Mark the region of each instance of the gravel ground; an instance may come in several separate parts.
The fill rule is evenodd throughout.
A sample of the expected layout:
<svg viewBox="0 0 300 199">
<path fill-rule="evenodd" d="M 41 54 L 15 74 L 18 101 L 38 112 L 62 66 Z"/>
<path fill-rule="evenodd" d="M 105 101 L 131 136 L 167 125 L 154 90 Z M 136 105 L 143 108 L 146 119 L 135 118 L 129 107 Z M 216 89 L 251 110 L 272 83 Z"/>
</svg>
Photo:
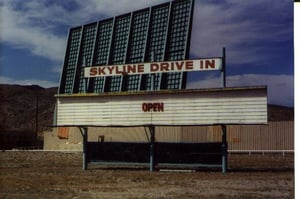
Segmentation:
<svg viewBox="0 0 300 199">
<path fill-rule="evenodd" d="M 170 172 L 154 172 L 150 173 L 147 168 L 130 167 L 124 168 L 125 167 L 92 166 L 88 171 L 82 171 L 81 167 L 82 153 L 51 152 L 14 151 L 0 152 L 0 198 L 123 198 L 157 198 L 161 199 L 172 198 L 193 198 L 214 199 L 245 198 L 263 199 L 268 198 L 294 198 L 294 158 L 293 154 L 264 154 L 253 154 L 249 156 L 248 154 L 230 154 L 228 158 L 228 165 L 229 169 L 228 173 L 222 174 L 219 169 L 218 171 L 203 169 L 191 172 L 174 171 Z"/>
</svg>

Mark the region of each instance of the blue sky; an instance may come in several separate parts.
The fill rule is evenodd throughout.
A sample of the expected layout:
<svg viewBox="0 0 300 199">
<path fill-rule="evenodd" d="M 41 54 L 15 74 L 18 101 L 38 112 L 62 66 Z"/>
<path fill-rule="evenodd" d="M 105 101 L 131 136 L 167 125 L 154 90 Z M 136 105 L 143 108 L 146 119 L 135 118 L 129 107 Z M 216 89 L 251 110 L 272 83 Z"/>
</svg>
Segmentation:
<svg viewBox="0 0 300 199">
<path fill-rule="evenodd" d="M 268 85 L 268 103 L 290 106 L 294 105 L 294 80 L 293 27 L 293 0 L 242 0 L 195 0 L 194 16 L 192 33 L 190 57 L 195 58 L 222 56 L 222 47 L 226 47 L 227 69 L 227 86 L 243 86 Z M 106 0 L 25 0 L 0 0 L 0 83 L 17 84 L 37 84 L 44 87 L 58 86 L 66 47 L 66 42 L 69 28 L 80 25 L 100 20 L 169 1 L 165 0 L 120 0 L 116 1 Z M 220 87 L 220 72 L 196 72 L 188 75 L 187 88 L 199 88 Z"/>
</svg>

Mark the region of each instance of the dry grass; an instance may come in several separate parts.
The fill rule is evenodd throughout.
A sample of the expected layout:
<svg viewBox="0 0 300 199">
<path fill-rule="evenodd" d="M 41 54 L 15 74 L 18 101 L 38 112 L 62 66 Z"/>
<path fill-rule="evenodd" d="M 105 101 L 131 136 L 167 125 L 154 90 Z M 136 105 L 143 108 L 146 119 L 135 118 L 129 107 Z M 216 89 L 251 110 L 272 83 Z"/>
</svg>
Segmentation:
<svg viewBox="0 0 300 199">
<path fill-rule="evenodd" d="M 0 198 L 159 198 L 163 199 L 170 198 L 193 198 L 216 199 L 239 198 L 293 198 L 294 192 L 294 176 L 293 167 L 294 163 L 292 155 L 283 156 L 278 154 L 270 155 L 229 155 L 229 172 L 225 175 L 218 171 L 209 171 L 201 170 L 197 172 L 188 173 L 176 172 L 156 172 L 150 173 L 148 169 L 128 168 L 108 168 L 105 166 L 94 167 L 86 171 L 81 171 L 81 153 L 40 152 L 0 152 Z"/>
</svg>

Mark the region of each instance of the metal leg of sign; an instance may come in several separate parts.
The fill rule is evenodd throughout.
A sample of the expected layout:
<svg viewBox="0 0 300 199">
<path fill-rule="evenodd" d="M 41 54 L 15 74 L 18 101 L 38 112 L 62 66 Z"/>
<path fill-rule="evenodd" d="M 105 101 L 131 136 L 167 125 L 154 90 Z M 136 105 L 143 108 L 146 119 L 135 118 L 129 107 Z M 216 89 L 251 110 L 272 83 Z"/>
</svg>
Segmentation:
<svg viewBox="0 0 300 199">
<path fill-rule="evenodd" d="M 226 50 L 224 47 L 222 50 L 222 68 L 221 72 L 222 80 L 222 84 L 223 88 L 226 88 Z"/>
<path fill-rule="evenodd" d="M 227 148 L 228 150 L 227 139 L 227 132 L 226 125 L 222 125 L 222 134 L 223 132 L 222 137 L 222 173 L 224 173 L 224 175 L 227 171 L 227 158 L 228 152 Z"/>
<path fill-rule="evenodd" d="M 88 133 L 88 129 L 87 127 L 84 127 L 80 128 L 80 129 L 83 139 L 83 155 L 82 159 L 83 157 L 82 162 L 82 170 L 87 170 L 87 143 Z"/>
<path fill-rule="evenodd" d="M 156 171 L 155 170 L 155 127 L 153 126 L 149 126 L 150 134 L 151 138 L 150 136 L 150 172 Z"/>
</svg>

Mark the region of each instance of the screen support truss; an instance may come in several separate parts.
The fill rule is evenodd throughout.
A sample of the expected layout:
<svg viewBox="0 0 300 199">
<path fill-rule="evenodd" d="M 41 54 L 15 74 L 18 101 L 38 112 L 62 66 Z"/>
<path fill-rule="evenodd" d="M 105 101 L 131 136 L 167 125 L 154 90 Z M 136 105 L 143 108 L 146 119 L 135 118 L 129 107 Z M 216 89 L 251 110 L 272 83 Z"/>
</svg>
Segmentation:
<svg viewBox="0 0 300 199">
<path fill-rule="evenodd" d="M 228 151 L 227 134 L 227 130 L 226 125 L 221 125 L 222 129 L 222 146 L 221 144 L 222 150 L 222 173 L 226 173 L 227 172 L 227 168 L 228 162 L 227 164 L 228 156 Z"/>
<path fill-rule="evenodd" d="M 224 174 L 227 172 L 228 164 L 228 153 L 227 132 L 227 128 L 225 124 L 223 124 L 222 126 L 221 124 L 222 134 L 222 163 L 221 167 Z M 150 145 L 150 155 L 149 160 L 150 160 L 149 164 L 150 172 L 156 171 L 155 170 L 156 161 L 155 156 L 155 126 L 153 125 L 149 125 L 148 128 L 150 132 L 150 137 L 149 141 Z M 87 170 L 87 149 L 88 131 L 88 127 L 78 127 L 80 130 L 83 140 L 83 155 L 82 168 L 83 170 Z M 226 64 L 225 55 L 226 51 L 224 47 L 223 49 L 222 62 L 222 78 L 223 88 L 227 87 L 226 86 L 226 70 L 225 65 Z"/>
<path fill-rule="evenodd" d="M 155 154 L 156 147 L 154 146 L 156 145 L 155 138 L 155 126 L 151 125 L 147 126 L 147 129 L 148 127 L 150 133 L 149 146 L 150 155 L 149 158 L 149 167 L 150 172 L 152 172 L 156 171 L 156 166 L 158 162 L 157 162 Z M 88 141 L 88 127 L 86 126 L 77 126 L 79 129 L 82 136 L 83 143 L 82 164 L 82 170 L 84 170 L 84 171 L 88 169 L 88 147 L 87 149 Z M 226 174 L 227 170 L 227 160 L 228 148 L 226 136 L 226 125 L 221 125 L 222 129 L 222 146 L 221 144 L 222 150 L 222 163 L 220 167 L 222 168 L 222 173 Z M 146 130 L 146 125 L 145 128 Z"/>
<path fill-rule="evenodd" d="M 83 139 L 82 138 L 83 142 L 83 150 L 82 165 L 82 170 L 87 170 L 88 163 L 87 158 L 87 148 L 88 132 L 88 127 L 82 127 L 78 126 L 79 129 Z"/>
</svg>

